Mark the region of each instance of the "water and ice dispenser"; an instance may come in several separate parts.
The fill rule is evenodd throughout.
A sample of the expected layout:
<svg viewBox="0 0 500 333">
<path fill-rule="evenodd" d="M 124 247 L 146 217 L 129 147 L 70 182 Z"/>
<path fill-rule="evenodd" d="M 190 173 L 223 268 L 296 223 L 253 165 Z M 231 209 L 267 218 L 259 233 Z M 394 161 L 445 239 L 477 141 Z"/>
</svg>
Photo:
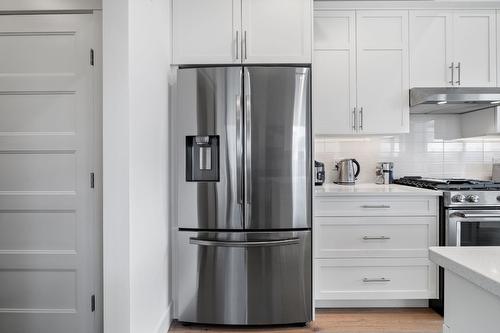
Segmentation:
<svg viewBox="0 0 500 333">
<path fill-rule="evenodd" d="M 219 181 L 219 136 L 215 135 L 210 136 L 186 136 L 186 181 L 195 182 L 208 182 L 212 181 L 215 182 Z"/>
</svg>

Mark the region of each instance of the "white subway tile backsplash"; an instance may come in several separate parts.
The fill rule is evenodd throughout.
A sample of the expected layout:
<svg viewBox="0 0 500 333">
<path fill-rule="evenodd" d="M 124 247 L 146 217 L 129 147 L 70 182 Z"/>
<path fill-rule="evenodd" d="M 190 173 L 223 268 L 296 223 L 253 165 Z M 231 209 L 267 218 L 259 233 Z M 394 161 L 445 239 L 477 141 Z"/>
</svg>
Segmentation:
<svg viewBox="0 0 500 333">
<path fill-rule="evenodd" d="M 355 158 L 361 163 L 361 171 L 358 182 L 375 182 L 375 170 L 377 162 L 389 161 L 395 164 L 395 177 L 410 176 L 440 177 L 491 179 L 492 162 L 500 163 L 500 138 L 491 138 L 454 140 L 448 141 L 435 139 L 435 127 L 437 123 L 442 129 L 444 120 L 439 118 L 435 120 L 428 116 L 411 116 L 410 133 L 401 135 L 382 137 L 344 137 L 340 138 L 330 137 L 321 137 L 316 139 L 316 160 L 324 162 L 326 169 L 326 181 L 331 184 L 336 178 L 335 162 L 345 158 Z M 449 131 L 453 131 L 453 122 L 449 122 Z"/>
</svg>

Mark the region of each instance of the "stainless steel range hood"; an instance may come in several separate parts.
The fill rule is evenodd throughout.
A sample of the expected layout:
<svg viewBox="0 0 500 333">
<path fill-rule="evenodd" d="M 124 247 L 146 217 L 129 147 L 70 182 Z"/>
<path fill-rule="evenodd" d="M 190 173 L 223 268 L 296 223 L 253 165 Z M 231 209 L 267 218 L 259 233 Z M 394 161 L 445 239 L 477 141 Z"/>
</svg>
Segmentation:
<svg viewBox="0 0 500 333">
<path fill-rule="evenodd" d="M 500 106 L 500 88 L 492 87 L 484 88 L 414 88 L 410 90 L 410 113 L 415 114 L 461 114 Z"/>
</svg>

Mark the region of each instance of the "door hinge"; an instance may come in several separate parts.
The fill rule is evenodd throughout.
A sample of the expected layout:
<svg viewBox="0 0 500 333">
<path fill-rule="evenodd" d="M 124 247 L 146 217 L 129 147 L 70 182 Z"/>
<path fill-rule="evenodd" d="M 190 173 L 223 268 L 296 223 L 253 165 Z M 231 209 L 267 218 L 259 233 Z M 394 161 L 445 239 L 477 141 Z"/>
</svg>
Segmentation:
<svg viewBox="0 0 500 333">
<path fill-rule="evenodd" d="M 93 66 L 94 66 L 94 49 L 90 49 L 90 65 Z"/>
<path fill-rule="evenodd" d="M 94 177 L 95 179 L 94 174 L 92 171 L 90 174 L 90 188 L 94 188 Z"/>
<path fill-rule="evenodd" d="M 95 295 L 92 295 L 91 298 L 91 311 L 94 312 L 95 312 L 96 305 L 95 302 Z"/>
</svg>

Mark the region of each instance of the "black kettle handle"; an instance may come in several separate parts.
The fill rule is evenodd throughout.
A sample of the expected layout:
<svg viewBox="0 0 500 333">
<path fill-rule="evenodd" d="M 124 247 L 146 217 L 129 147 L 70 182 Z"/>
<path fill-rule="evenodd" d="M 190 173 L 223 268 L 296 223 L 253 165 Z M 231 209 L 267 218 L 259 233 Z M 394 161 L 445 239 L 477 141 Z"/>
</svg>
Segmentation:
<svg viewBox="0 0 500 333">
<path fill-rule="evenodd" d="M 360 172 L 360 166 L 359 162 L 355 159 L 352 160 L 355 165 L 357 166 L 357 170 L 355 174 L 355 178 L 357 178 Z"/>
</svg>

